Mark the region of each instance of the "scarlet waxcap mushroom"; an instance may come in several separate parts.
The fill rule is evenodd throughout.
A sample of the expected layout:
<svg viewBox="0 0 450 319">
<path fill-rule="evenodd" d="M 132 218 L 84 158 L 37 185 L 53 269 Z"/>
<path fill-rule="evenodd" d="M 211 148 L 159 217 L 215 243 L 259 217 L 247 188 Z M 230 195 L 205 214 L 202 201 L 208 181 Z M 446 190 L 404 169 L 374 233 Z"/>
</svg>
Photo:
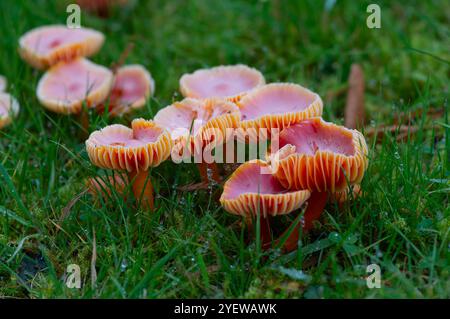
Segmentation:
<svg viewBox="0 0 450 319">
<path fill-rule="evenodd" d="M 87 28 L 71 28 L 61 25 L 52 25 L 39 27 L 29 31 L 19 39 L 19 52 L 24 60 L 37 69 L 45 69 L 62 61 L 69 61 L 78 57 L 88 57 L 97 53 L 104 43 L 104 35 L 100 32 Z"/>
<path fill-rule="evenodd" d="M 145 104 L 148 98 L 154 93 L 155 87 L 154 81 L 150 73 L 141 65 L 127 65 L 118 69 L 115 75 L 113 86 L 109 101 L 109 107 L 111 115 L 119 115 L 128 113 L 136 109 L 142 108 Z"/>
<path fill-rule="evenodd" d="M 180 90 L 184 97 L 197 98 L 197 99 L 216 98 L 226 99 L 236 103 L 239 99 L 249 91 L 264 84 L 265 80 L 262 74 L 257 70 L 241 64 L 236 65 L 219 66 L 208 69 L 201 69 L 189 74 L 184 74 L 180 80 Z"/>
<path fill-rule="evenodd" d="M 135 198 L 140 200 L 146 208 L 153 210 L 154 205 L 153 192 L 153 187 L 149 175 L 149 168 L 158 166 L 163 161 L 169 157 L 171 152 L 172 142 L 169 133 L 154 122 L 141 119 L 134 119 L 131 124 L 131 129 L 125 126 L 117 124 L 108 126 L 99 131 L 94 131 L 86 142 L 87 152 L 92 163 L 98 167 L 126 171 L 132 184 L 132 187 Z"/>
<path fill-rule="evenodd" d="M 242 115 L 241 122 L 241 128 L 248 131 L 251 129 L 258 130 L 262 128 L 267 129 L 270 137 L 270 129 L 275 128 L 281 130 L 289 126 L 300 122 L 303 120 L 313 117 L 322 116 L 323 104 L 319 95 L 299 85 L 290 83 L 272 83 L 260 87 L 250 92 L 237 103 L 240 109 Z"/>
<path fill-rule="evenodd" d="M 311 196 L 309 190 L 288 191 L 281 185 L 275 177 L 270 174 L 261 174 L 261 168 L 268 168 L 268 164 L 259 160 L 253 160 L 240 165 L 226 182 L 221 196 L 220 201 L 225 210 L 230 213 L 247 217 L 256 216 L 259 212 L 263 218 L 279 215 L 287 214 L 301 207 L 304 202 Z"/>
<path fill-rule="evenodd" d="M 138 171 L 146 171 L 151 167 L 155 167 L 168 158 L 170 154 L 172 143 L 169 133 L 163 128 L 154 122 L 141 119 L 134 119 L 131 124 L 131 128 L 118 124 L 114 124 L 92 133 L 86 143 L 87 151 L 90 159 L 93 164 L 102 168 L 121 170 L 125 170 L 129 172 Z"/>
<path fill-rule="evenodd" d="M 216 146 L 221 143 L 226 136 L 226 128 L 237 128 L 239 124 L 240 116 L 239 110 L 235 104 L 224 100 L 213 99 L 207 100 L 202 100 L 187 98 L 179 102 L 177 102 L 162 109 L 154 116 L 154 121 L 169 131 L 173 139 L 177 145 L 183 146 L 189 143 L 189 152 L 199 152 L 209 143 L 214 142 Z"/>
<path fill-rule="evenodd" d="M 20 108 L 18 103 L 16 99 L 14 98 L 9 94 L 0 92 L 0 129 L 11 123 L 13 119 L 18 113 Z"/>
<path fill-rule="evenodd" d="M 7 85 L 7 81 L 5 77 L 1 75 L 0 76 L 0 92 L 2 92 L 6 91 Z"/>
<path fill-rule="evenodd" d="M 61 62 L 51 68 L 43 75 L 38 84 L 37 91 L 37 95 L 38 99 L 43 106 L 54 112 L 66 114 L 73 114 L 80 113 L 85 102 L 88 107 L 94 107 L 104 101 L 110 92 L 113 80 L 113 75 L 111 71 L 105 67 L 96 64 L 84 58 L 79 58 L 67 63 Z"/>
<path fill-rule="evenodd" d="M 274 175 L 285 188 L 292 189 L 308 189 L 312 191 L 322 192 L 329 191 L 333 192 L 342 190 L 350 184 L 360 183 L 368 164 L 368 149 L 364 138 L 360 132 L 330 123 L 318 118 L 312 118 L 284 129 L 279 135 L 279 142 L 280 150 L 270 156 Z"/>
</svg>

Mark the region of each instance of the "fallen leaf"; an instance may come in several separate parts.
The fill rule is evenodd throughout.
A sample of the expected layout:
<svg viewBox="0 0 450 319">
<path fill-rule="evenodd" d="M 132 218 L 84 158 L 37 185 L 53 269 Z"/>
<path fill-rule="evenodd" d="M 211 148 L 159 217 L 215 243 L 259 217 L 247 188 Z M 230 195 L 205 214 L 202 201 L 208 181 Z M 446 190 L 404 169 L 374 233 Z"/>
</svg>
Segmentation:
<svg viewBox="0 0 450 319">
<path fill-rule="evenodd" d="M 68 204 L 63 208 L 62 213 L 58 221 L 58 225 L 60 228 L 60 226 L 64 220 L 68 217 L 72 208 L 75 204 L 82 196 L 88 192 L 88 189 L 86 189 L 76 196 L 71 200 L 70 200 Z"/>
<path fill-rule="evenodd" d="M 209 183 L 202 181 L 204 182 L 195 183 L 191 183 L 186 185 L 180 186 L 177 189 L 180 191 L 184 192 L 188 192 L 198 190 L 204 190 L 208 189 L 208 187 Z"/>
<path fill-rule="evenodd" d="M 350 73 L 348 81 L 349 85 L 348 89 L 346 105 L 345 110 L 345 126 L 349 128 L 354 129 L 364 124 L 365 119 L 364 100 L 364 90 L 365 92 L 364 75 L 363 70 L 359 64 L 352 64 Z"/>
</svg>

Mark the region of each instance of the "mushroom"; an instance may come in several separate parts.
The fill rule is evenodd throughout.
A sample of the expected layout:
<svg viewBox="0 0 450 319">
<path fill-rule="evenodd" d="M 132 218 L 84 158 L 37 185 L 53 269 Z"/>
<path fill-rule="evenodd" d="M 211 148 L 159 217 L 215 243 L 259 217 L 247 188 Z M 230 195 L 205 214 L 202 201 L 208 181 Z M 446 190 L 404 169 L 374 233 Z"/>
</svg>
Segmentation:
<svg viewBox="0 0 450 319">
<path fill-rule="evenodd" d="M 175 144 L 172 152 L 178 156 L 182 157 L 203 155 L 203 152 L 207 146 L 211 150 L 215 147 L 226 141 L 226 130 L 230 128 L 235 128 L 239 125 L 240 115 L 239 111 L 236 105 L 230 102 L 223 100 L 212 99 L 208 100 L 200 100 L 189 98 L 180 101 L 161 109 L 154 118 L 154 121 L 169 131 Z M 209 182 L 208 169 L 211 169 L 212 177 L 216 182 L 220 182 L 220 177 L 217 167 L 214 162 L 209 163 L 202 157 L 198 166 L 203 182 Z"/>
<path fill-rule="evenodd" d="M 300 122 L 306 119 L 322 115 L 323 105 L 322 101 L 319 95 L 297 84 L 285 83 L 272 83 L 260 87 L 247 94 L 237 103 L 242 115 L 240 127 L 247 133 L 246 139 L 254 142 L 258 140 L 257 132 L 261 129 L 268 129 L 267 138 L 271 136 L 271 129 L 277 129 L 281 130 L 289 126 Z"/>
<path fill-rule="evenodd" d="M 89 107 L 93 107 L 105 100 L 109 93 L 113 82 L 113 75 L 111 71 L 105 67 L 96 64 L 84 58 L 79 58 L 67 63 L 62 62 L 52 67 L 43 75 L 38 84 L 37 91 L 37 96 L 40 103 L 48 109 L 54 112 L 66 114 L 80 113 L 84 102 Z"/>
<path fill-rule="evenodd" d="M 9 94 L 7 93 L 0 92 L 0 129 L 10 124 L 15 116 L 17 116 L 18 113 L 20 108 L 18 103 L 16 99 Z"/>
<path fill-rule="evenodd" d="M 157 166 L 169 157 L 171 152 L 172 142 L 168 132 L 154 122 L 141 119 L 134 119 L 131 124 L 131 128 L 118 124 L 111 125 L 104 128 L 91 134 L 86 142 L 86 146 L 87 152 L 92 163 L 98 167 L 117 170 L 126 171 L 132 184 L 132 189 L 136 199 L 145 207 L 153 211 L 154 206 L 153 189 L 149 174 L 149 168 Z"/>
<path fill-rule="evenodd" d="M 81 8 L 93 13 L 94 13 L 101 17 L 108 17 L 110 9 L 113 6 L 119 5 L 120 6 L 126 5 L 128 2 L 128 0 L 76 0 L 77 4 L 79 4 Z"/>
<path fill-rule="evenodd" d="M 326 122 L 320 118 L 312 118 L 284 129 L 278 136 L 280 150 L 269 156 L 273 173 L 281 185 L 291 190 L 300 190 L 307 189 L 312 192 L 308 207 L 305 213 L 305 230 L 312 228 L 312 221 L 318 218 L 322 212 L 327 200 L 328 192 L 333 193 L 343 191 L 350 185 L 357 184 L 361 181 L 368 164 L 368 149 L 364 138 L 360 132 Z M 298 237 L 298 232 L 293 232 L 288 242 L 289 249 L 295 248 Z"/>
<path fill-rule="evenodd" d="M 265 80 L 262 74 L 257 70 L 241 64 L 236 65 L 219 66 L 208 69 L 201 69 L 189 74 L 184 74 L 180 80 L 180 90 L 184 97 L 201 99 L 212 98 L 218 98 L 236 102 L 249 91 L 264 84 Z"/>
<path fill-rule="evenodd" d="M 0 92 L 5 92 L 7 87 L 7 81 L 5 77 L 1 75 L 0 76 Z"/>
<path fill-rule="evenodd" d="M 263 174 L 262 169 L 269 169 L 268 164 L 260 160 L 253 160 L 243 164 L 236 169 L 224 185 L 223 192 L 220 198 L 220 202 L 224 209 L 230 213 L 243 216 L 249 225 L 251 225 L 250 221 L 259 214 L 260 218 L 261 238 L 264 246 L 271 242 L 269 217 L 273 216 L 284 215 L 300 208 L 303 204 L 310 196 L 310 192 L 306 190 L 288 191 L 281 185 L 275 177 L 270 174 Z"/>
<path fill-rule="evenodd" d="M 128 65 L 119 68 L 115 74 L 114 82 L 110 96 L 108 105 L 109 113 L 114 116 L 122 115 L 143 107 L 146 103 L 147 99 L 154 93 L 155 87 L 154 81 L 150 73 L 141 65 Z M 99 111 L 103 110 L 99 107 Z"/>
<path fill-rule="evenodd" d="M 88 57 L 93 55 L 99 51 L 104 42 L 104 35 L 96 30 L 85 28 L 71 28 L 61 25 L 52 25 L 39 27 L 29 31 L 19 39 L 19 52 L 22 58 L 35 68 L 40 69 L 45 69 L 62 61 L 69 61 L 78 57 Z"/>
</svg>

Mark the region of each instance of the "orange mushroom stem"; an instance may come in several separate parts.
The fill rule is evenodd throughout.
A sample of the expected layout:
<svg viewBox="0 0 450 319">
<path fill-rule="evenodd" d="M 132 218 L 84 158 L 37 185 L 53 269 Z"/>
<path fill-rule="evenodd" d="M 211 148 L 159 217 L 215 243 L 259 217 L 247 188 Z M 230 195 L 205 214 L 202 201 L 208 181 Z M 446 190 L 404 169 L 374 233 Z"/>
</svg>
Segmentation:
<svg viewBox="0 0 450 319">
<path fill-rule="evenodd" d="M 308 205 L 304 214 L 303 219 L 302 227 L 304 232 L 309 231 L 312 227 L 314 221 L 318 220 L 322 213 L 326 205 L 327 201 L 328 194 L 325 192 L 312 192 L 309 200 L 308 201 Z M 295 250 L 297 248 L 300 235 L 300 227 L 296 226 L 292 231 L 287 238 L 283 245 L 283 249 L 288 252 Z M 288 232 L 291 228 L 292 224 L 291 225 L 279 238 L 283 238 Z"/>
<path fill-rule="evenodd" d="M 212 181 L 219 183 L 222 181 L 222 178 L 217 165 L 215 162 L 211 163 L 201 162 L 203 163 L 197 163 L 197 165 L 201 178 L 202 181 L 208 183 Z"/>
</svg>

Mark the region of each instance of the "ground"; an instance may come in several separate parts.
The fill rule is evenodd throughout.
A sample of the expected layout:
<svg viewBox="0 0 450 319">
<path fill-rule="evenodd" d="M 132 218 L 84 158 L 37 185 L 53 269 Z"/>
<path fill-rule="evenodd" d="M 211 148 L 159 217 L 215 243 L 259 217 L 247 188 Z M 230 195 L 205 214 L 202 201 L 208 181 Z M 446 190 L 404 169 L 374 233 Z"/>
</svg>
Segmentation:
<svg viewBox="0 0 450 319">
<path fill-rule="evenodd" d="M 370 150 L 370 164 L 362 183 L 363 195 L 342 207 L 330 203 L 313 231 L 302 238 L 301 247 L 293 253 L 281 254 L 279 250 L 260 251 L 249 237 L 240 219 L 225 212 L 216 202 L 222 187 L 216 186 L 210 190 L 180 191 L 179 187 L 200 180 L 194 164 L 165 163 L 152 171 L 157 197 L 155 214 L 133 209 L 133 198 L 126 201 L 116 196 L 105 203 L 83 192 L 85 178 L 109 172 L 95 168 L 87 159 L 82 130 L 76 117 L 57 115 L 44 110 L 37 101 L 35 91 L 41 73 L 27 66 L 17 55 L 18 38 L 27 30 L 45 24 L 65 23 L 67 16 L 65 1 L 25 1 L 3 0 L 1 4 L 0 72 L 10 80 L 9 90 L 20 100 L 21 112 L 14 124 L 0 132 L 0 297 L 126 298 L 131 297 L 166 298 L 212 297 L 275 298 L 446 298 L 450 297 L 450 228 L 449 189 L 450 128 L 448 123 L 449 35 L 450 7 L 448 1 L 377 1 L 381 9 L 381 29 L 368 29 L 366 6 L 373 1 L 282 1 L 209 1 L 205 0 L 175 1 L 131 1 L 131 7 L 114 11 L 107 20 L 82 13 L 82 24 L 106 33 L 106 44 L 92 60 L 108 66 L 117 61 L 130 42 L 135 44 L 126 59 L 126 63 L 142 63 L 150 70 L 156 82 L 156 93 L 145 108 L 132 116 L 151 118 L 157 110 L 180 98 L 178 80 L 183 73 L 221 64 L 245 63 L 261 70 L 269 82 L 284 81 L 299 83 L 317 92 L 324 98 L 324 119 L 343 124 L 347 80 L 351 64 L 359 62 L 365 73 L 367 125 L 364 130 Z M 377 141 L 368 134 L 371 129 L 394 124 L 394 118 L 403 113 L 416 131 L 400 141 L 396 131 L 381 135 Z M 63 283 L 68 264 L 80 265 L 82 282 L 81 289 L 70 289 Z M 366 284 L 366 266 L 377 263 L 381 270 L 381 289 L 369 289 Z M 113 119 L 91 113 L 90 132 L 111 123 L 128 123 L 129 118 Z"/>
</svg>

